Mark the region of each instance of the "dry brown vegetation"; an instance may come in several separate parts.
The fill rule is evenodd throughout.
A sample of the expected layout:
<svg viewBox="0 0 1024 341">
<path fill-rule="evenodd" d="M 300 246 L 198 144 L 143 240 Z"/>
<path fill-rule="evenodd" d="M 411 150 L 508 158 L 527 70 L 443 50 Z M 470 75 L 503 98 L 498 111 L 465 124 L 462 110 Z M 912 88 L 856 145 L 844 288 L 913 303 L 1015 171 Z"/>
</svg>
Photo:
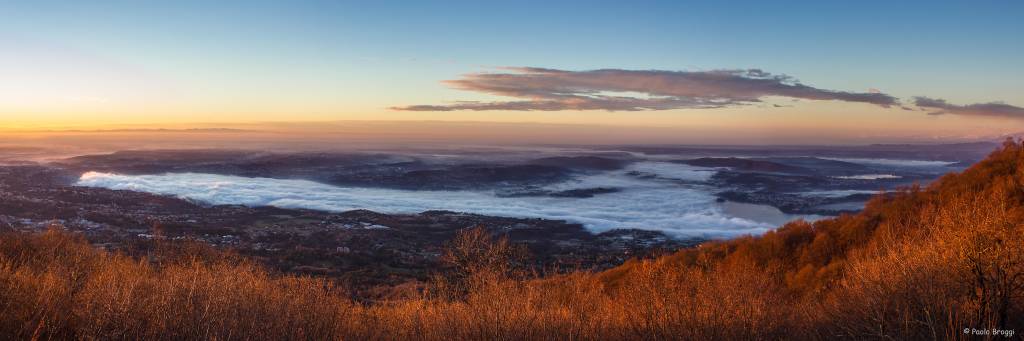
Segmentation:
<svg viewBox="0 0 1024 341">
<path fill-rule="evenodd" d="M 831 338 L 928 339 L 964 339 L 963 328 L 1024 329 L 1024 145 L 1009 141 L 1004 148 L 964 173 L 948 175 L 927 188 L 913 188 L 873 199 L 862 213 L 811 223 L 797 221 L 762 236 L 710 243 L 653 260 L 635 261 L 602 273 L 583 272 L 540 278 L 514 270 L 520 251 L 505 240 L 494 240 L 482 230 L 469 230 L 457 237 L 444 257 L 450 267 L 415 297 L 365 304 L 352 302 L 342 289 L 317 279 L 271 274 L 244 259 L 193 244 L 164 245 L 141 259 L 99 251 L 71 234 L 55 231 L 39 235 L 7 233 L 0 238 L 0 339 L 640 339 L 827 339 Z"/>
</svg>

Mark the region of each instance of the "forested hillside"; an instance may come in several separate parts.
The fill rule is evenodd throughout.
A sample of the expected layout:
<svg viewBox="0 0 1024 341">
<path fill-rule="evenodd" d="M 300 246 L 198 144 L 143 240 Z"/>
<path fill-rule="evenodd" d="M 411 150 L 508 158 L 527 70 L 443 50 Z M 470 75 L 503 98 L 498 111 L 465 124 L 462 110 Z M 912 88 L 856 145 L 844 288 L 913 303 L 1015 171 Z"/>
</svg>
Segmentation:
<svg viewBox="0 0 1024 341">
<path fill-rule="evenodd" d="M 651 260 L 635 260 L 613 270 L 542 276 L 516 269 L 523 250 L 480 229 L 468 229 L 452 241 L 444 258 L 447 265 L 431 282 L 417 285 L 412 294 L 372 303 L 353 301 L 342 288 L 318 279 L 271 273 L 244 258 L 198 244 L 166 242 L 140 258 L 97 250 L 83 240 L 58 229 L 39 235 L 5 232 L 0 239 L 0 338 L 31 339 L 639 339 L 830 339 L 834 338 L 945 339 L 967 338 L 984 330 L 1013 330 L 1024 325 L 1024 144 L 1009 140 L 1000 151 L 960 174 L 951 174 L 928 186 L 875 197 L 861 213 L 808 223 L 796 221 L 763 235 L 710 243 Z"/>
</svg>

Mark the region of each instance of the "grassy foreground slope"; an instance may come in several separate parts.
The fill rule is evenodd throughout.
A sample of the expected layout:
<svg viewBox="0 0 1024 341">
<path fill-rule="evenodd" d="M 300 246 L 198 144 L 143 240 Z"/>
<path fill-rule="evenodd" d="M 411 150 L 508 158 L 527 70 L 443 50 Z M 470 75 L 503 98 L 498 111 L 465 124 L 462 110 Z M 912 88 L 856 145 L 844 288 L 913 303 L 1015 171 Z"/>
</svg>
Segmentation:
<svg viewBox="0 0 1024 341">
<path fill-rule="evenodd" d="M 873 199 L 862 213 L 810 223 L 796 221 L 766 235 L 711 243 L 652 260 L 630 262 L 618 268 L 599 273 L 584 272 L 539 278 L 515 271 L 516 247 L 473 229 L 458 236 L 445 257 L 451 267 L 414 297 L 370 304 L 353 302 L 343 289 L 321 280 L 269 273 L 245 259 L 190 243 L 161 245 L 141 259 L 100 251 L 74 236 L 57 230 L 35 236 L 10 232 L 0 235 L 0 339 L 567 339 L 825 339 L 838 338 L 949 339 L 968 338 L 963 329 L 1024 329 L 1024 144 L 1008 141 L 1003 148 L 963 173 L 948 175 L 926 188 L 913 188 Z"/>
</svg>

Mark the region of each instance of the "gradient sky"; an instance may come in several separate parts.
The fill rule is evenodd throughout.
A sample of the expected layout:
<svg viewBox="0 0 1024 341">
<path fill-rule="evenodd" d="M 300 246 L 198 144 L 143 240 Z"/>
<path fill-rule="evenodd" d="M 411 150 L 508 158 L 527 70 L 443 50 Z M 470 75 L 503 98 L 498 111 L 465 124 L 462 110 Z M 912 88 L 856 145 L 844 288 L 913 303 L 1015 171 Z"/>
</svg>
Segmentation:
<svg viewBox="0 0 1024 341">
<path fill-rule="evenodd" d="M 920 141 L 983 138 L 1024 131 L 1024 40 L 1024 1 L 964 1 L 941 3 L 932 1 L 656 2 L 473 2 L 211 1 L 44 1 L 0 2 L 0 129 L 102 128 L 129 125 L 155 127 L 273 122 L 367 120 L 535 122 L 606 126 L 676 128 L 683 135 L 695 132 L 722 134 L 756 133 L 778 143 Z M 580 72 L 599 69 L 705 72 L 716 70 L 758 69 L 777 75 L 787 75 L 819 90 L 856 93 L 882 92 L 901 101 L 889 108 L 867 103 L 768 96 L 720 108 L 680 108 L 636 111 L 576 110 L 538 111 L 506 110 L 406 111 L 391 108 L 419 105 L 448 106 L 465 101 L 506 101 L 518 99 L 453 87 L 441 81 L 465 79 L 471 73 L 515 73 L 499 67 L 535 67 Z M 946 100 L 947 106 L 915 107 L 915 96 Z M 1002 101 L 1003 107 L 983 106 Z"/>
</svg>

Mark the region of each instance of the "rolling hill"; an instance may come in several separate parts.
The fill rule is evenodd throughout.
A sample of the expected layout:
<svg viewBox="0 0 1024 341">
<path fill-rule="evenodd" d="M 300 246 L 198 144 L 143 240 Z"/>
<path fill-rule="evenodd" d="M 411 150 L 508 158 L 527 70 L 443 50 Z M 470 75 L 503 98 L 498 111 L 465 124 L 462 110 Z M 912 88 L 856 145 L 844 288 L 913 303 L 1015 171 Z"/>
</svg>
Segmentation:
<svg viewBox="0 0 1024 341">
<path fill-rule="evenodd" d="M 794 221 L 764 235 L 714 242 L 652 259 L 636 260 L 603 272 L 581 271 L 543 276 L 517 270 L 523 259 L 518 247 L 479 229 L 467 229 L 452 242 L 443 257 L 447 262 L 432 281 L 393 288 L 392 299 L 375 302 L 353 301 L 343 288 L 319 279 L 272 273 L 242 257 L 194 243 L 163 242 L 135 257 L 98 250 L 79 238 L 57 230 L 44 234 L 3 233 L 0 239 L 0 338 L 11 339 L 514 339 L 961 339 L 985 333 L 1006 336 L 1024 325 L 1024 144 L 1008 140 L 1001 149 L 962 173 L 948 175 L 926 187 L 913 187 L 873 198 L 862 212 L 814 222 Z"/>
</svg>

